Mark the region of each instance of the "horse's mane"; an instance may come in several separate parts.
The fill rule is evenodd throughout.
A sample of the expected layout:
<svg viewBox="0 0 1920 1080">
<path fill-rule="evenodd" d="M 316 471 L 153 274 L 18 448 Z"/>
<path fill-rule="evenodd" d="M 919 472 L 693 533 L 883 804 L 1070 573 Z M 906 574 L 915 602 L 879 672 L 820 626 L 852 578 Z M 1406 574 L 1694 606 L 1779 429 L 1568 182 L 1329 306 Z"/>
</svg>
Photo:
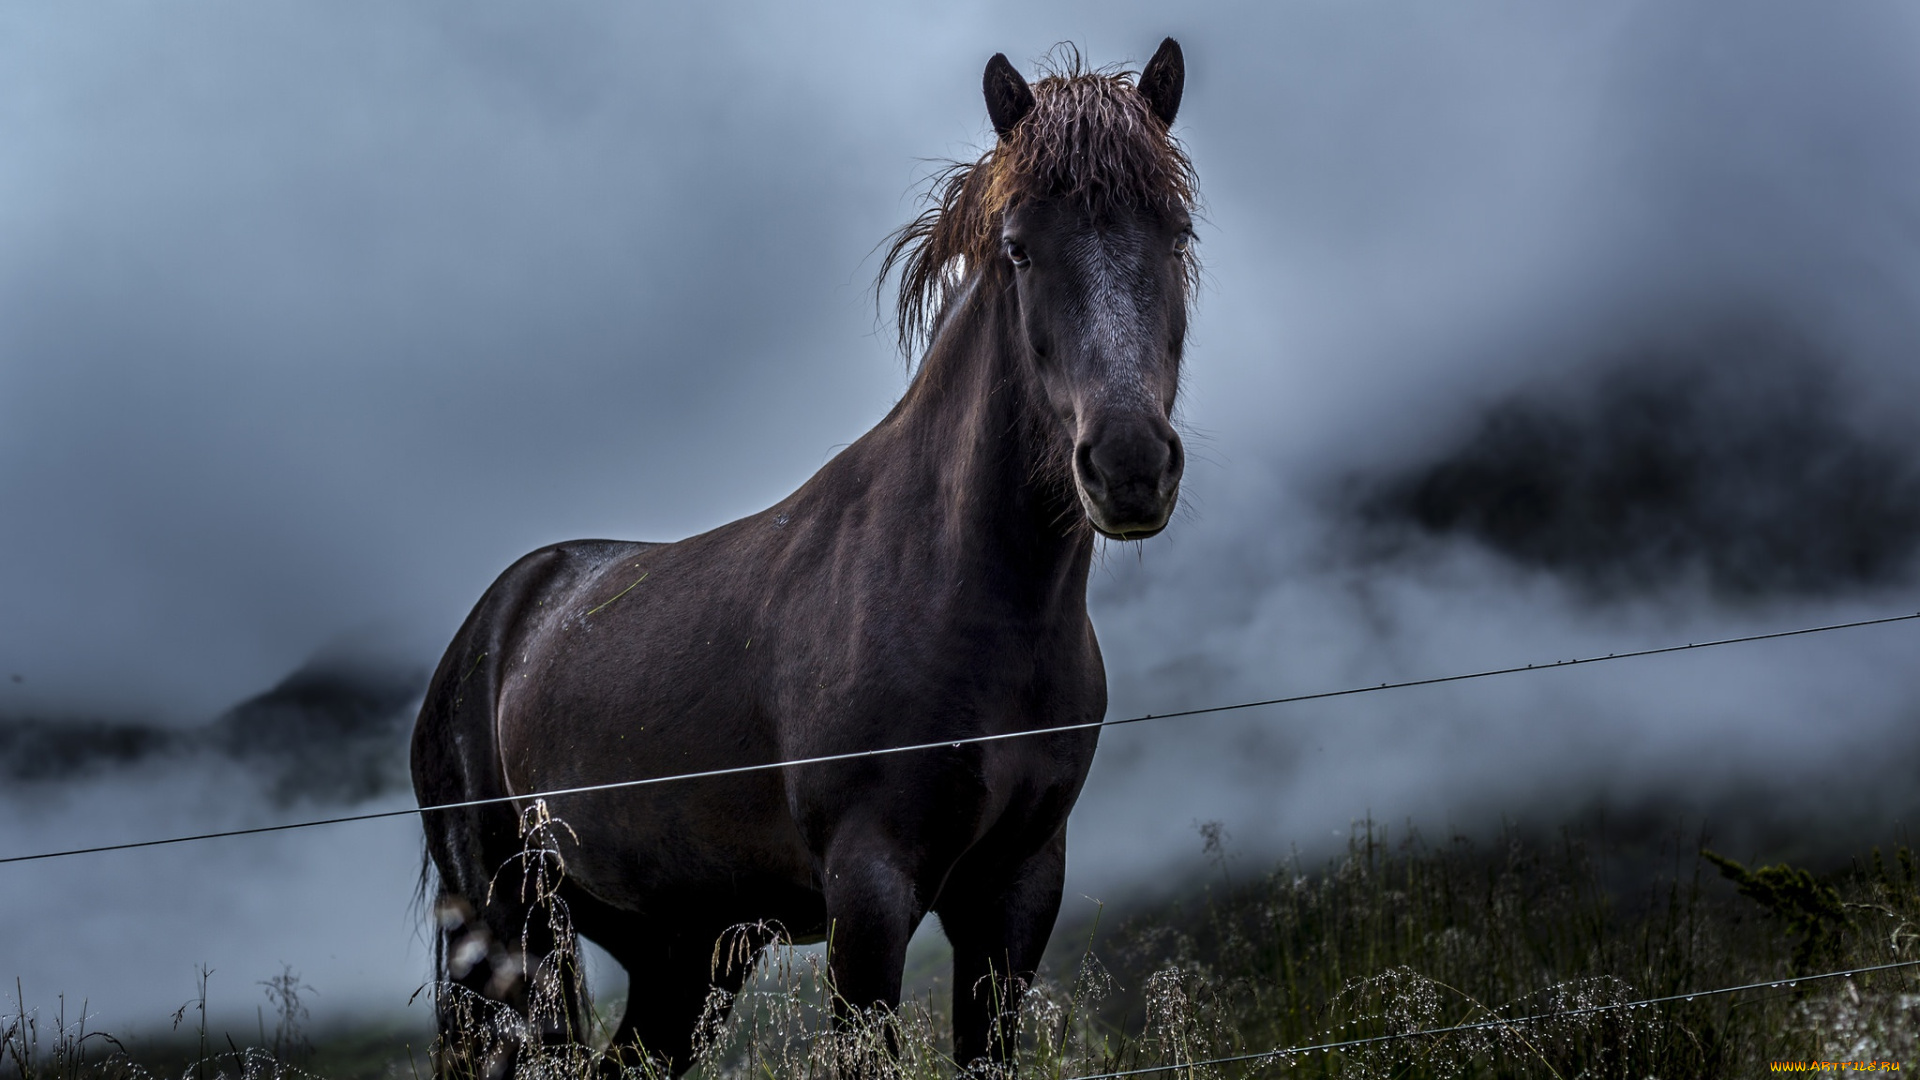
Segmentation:
<svg viewBox="0 0 1920 1080">
<path fill-rule="evenodd" d="M 1035 101 L 1029 113 L 975 162 L 953 162 L 930 178 L 926 210 L 893 234 L 878 275 L 881 285 L 896 266 L 900 268 L 896 312 L 901 349 L 910 355 L 916 342 L 934 326 L 971 266 L 997 266 L 1003 214 L 1023 201 L 1045 198 L 1074 199 L 1096 221 L 1117 209 L 1194 205 L 1198 180 L 1187 154 L 1136 88 L 1134 72 L 1086 69 L 1077 50 L 1066 47 L 1058 58 L 1043 62 L 1044 77 L 1031 86 Z M 1186 259 L 1190 279 L 1198 270 L 1191 254 Z"/>
</svg>

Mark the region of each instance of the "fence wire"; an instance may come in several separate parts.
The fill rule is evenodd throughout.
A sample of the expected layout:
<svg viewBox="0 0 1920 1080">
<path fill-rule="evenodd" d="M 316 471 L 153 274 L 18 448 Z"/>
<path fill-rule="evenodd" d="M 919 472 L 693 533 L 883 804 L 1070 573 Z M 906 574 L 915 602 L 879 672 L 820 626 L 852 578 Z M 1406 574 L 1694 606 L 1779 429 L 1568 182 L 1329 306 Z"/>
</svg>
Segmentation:
<svg viewBox="0 0 1920 1080">
<path fill-rule="evenodd" d="M 285 823 L 1 857 L 1 865 L 387 819 L 484 806 L 762 772 L 943 748 L 951 748 L 1258 708 L 1293 704 L 1586 665 L 1920 620 L 1920 612 L 1546 662 L 1524 664 L 1442 676 L 1391 682 L 1130 717 L 925 742 L 739 766 L 382 811 L 368 812 Z"/>
<path fill-rule="evenodd" d="M 1311 1053 L 1360 1048 L 1405 1039 L 1508 1028 L 1523 1025 L 1626 1009 L 1635 1009 L 1753 990 L 1793 987 L 1803 983 L 1920 966 L 1919 959 L 1838 971 L 1601 1005 L 1580 1007 L 1511 1018 L 1495 1018 L 1483 1021 L 1284 1048 L 1260 1052 L 1076 1076 L 1066 1080 L 1121 1080 L 1128 1077 L 1238 1063 L 1286 1064 L 1292 1058 Z"/>
</svg>

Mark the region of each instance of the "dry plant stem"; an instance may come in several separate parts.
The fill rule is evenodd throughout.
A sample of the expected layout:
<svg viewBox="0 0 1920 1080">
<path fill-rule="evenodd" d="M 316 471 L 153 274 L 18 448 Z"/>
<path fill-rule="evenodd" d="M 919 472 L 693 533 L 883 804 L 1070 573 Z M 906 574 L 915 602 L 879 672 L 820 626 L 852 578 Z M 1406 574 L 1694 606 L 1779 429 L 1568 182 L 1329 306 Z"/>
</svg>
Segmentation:
<svg viewBox="0 0 1920 1080">
<path fill-rule="evenodd" d="M 1476 1009 L 1485 1014 L 1492 1020 L 1501 1023 L 1502 1028 L 1523 1044 L 1557 1080 L 1565 1080 L 1546 1058 L 1521 1031 L 1504 1022 L 1497 1012 L 1491 1009 L 1469 994 L 1436 979 L 1435 984 L 1460 996 Z"/>
</svg>

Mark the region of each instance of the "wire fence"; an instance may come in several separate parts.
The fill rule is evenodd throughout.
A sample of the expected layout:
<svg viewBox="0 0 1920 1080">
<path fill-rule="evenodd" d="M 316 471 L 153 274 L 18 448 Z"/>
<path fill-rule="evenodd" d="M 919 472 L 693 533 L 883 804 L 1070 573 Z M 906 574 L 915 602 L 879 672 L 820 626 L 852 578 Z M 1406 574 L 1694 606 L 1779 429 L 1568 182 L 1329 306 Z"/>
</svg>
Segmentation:
<svg viewBox="0 0 1920 1080">
<path fill-rule="evenodd" d="M 1604 663 L 1920 620 L 1920 612 L 1903 614 L 1538 663 L 1529 663 L 1440 676 L 1372 684 L 1205 707 L 935 741 L 587 785 L 383 811 L 374 811 L 292 822 L 0 857 L 0 865 L 37 861 L 412 816 L 478 807 L 787 769 L 916 752 L 1063 734 L 1079 731 L 1301 703 Z"/>
<path fill-rule="evenodd" d="M 1240 1063 L 1285 1063 L 1288 1059 L 1308 1054 L 1355 1049 L 1408 1039 L 1493 1030 L 1502 1030 L 1574 1017 L 1658 1006 L 1761 989 L 1779 989 L 1805 983 L 1920 966 L 1919 959 L 1768 981 L 1647 998 L 1631 1001 L 1585 1006 L 1509 1018 L 1497 1017 L 1488 1020 L 1282 1048 L 1259 1052 L 1075 1076 L 1067 1080 L 1118 1080 L 1128 1077 Z"/>
</svg>

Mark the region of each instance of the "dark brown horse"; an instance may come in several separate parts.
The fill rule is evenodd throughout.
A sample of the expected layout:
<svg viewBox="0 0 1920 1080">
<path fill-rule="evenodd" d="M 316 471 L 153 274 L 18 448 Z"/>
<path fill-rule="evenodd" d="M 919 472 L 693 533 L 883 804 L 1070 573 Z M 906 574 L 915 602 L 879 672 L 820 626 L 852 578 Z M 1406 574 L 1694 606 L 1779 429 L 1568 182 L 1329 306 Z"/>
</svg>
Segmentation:
<svg viewBox="0 0 1920 1080">
<path fill-rule="evenodd" d="M 902 340 L 927 346 L 911 386 L 890 414 L 785 500 L 763 512 L 674 544 L 572 541 L 531 552 L 503 573 L 465 622 L 437 670 L 412 738 L 413 781 L 423 806 L 1097 721 L 1107 706 L 1103 665 L 1084 601 L 1096 535 L 1131 541 L 1160 533 L 1175 507 L 1184 454 L 1172 424 L 1193 273 L 1191 165 L 1169 132 L 1185 81 L 1180 47 L 1166 39 L 1139 77 L 1083 70 L 1077 60 L 1031 85 L 1000 54 L 988 62 L 983 83 L 996 146 L 937 181 L 931 209 L 897 235 L 881 274 L 899 269 Z M 738 989 L 741 972 L 714 971 L 715 940 L 734 925 L 775 921 L 801 940 L 831 935 L 829 967 L 836 993 L 855 1007 L 897 1005 L 908 938 L 933 911 L 954 949 L 956 1060 L 1004 1055 L 992 1033 L 1037 965 L 1061 902 L 1067 819 L 1094 756 L 1096 732 L 1077 731 L 556 798 L 573 926 L 627 967 L 631 1000 L 614 1042 L 683 1069 L 710 985 Z M 443 977 L 471 992 L 527 1010 L 529 974 L 564 934 L 529 913 L 516 805 L 497 804 L 424 814 L 429 854 L 440 875 Z M 578 1015 L 539 1022 L 548 1039 L 580 1031 Z"/>
</svg>

